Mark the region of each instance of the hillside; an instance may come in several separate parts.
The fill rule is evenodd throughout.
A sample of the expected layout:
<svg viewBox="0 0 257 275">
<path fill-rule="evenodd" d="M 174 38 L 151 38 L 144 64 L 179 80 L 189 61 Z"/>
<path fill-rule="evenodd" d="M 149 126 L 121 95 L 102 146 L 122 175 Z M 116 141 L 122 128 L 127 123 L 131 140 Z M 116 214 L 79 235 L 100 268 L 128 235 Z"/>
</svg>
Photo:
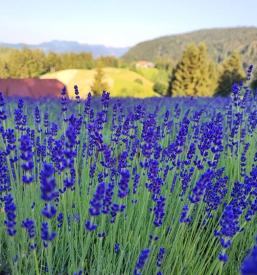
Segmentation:
<svg viewBox="0 0 257 275">
<path fill-rule="evenodd" d="M 52 40 L 54 41 L 45 42 L 38 44 L 29 44 L 19 43 L 15 44 L 7 43 L 0 42 L 0 48 L 20 49 L 25 48 L 36 49 L 40 49 L 46 52 L 53 51 L 51 52 L 61 53 L 74 52 L 72 53 L 89 52 L 95 57 L 111 55 L 114 56 L 119 57 L 121 56 L 128 51 L 129 48 L 125 47 L 124 48 L 112 47 L 107 47 L 103 45 L 93 45 L 75 42 L 76 41 L 70 41 Z"/>
<path fill-rule="evenodd" d="M 169 79 L 169 72 L 165 70 L 161 70 L 156 68 L 136 68 L 134 71 L 139 74 L 146 78 L 147 79 L 153 82 L 158 82 L 156 81 L 163 83 L 168 83 Z"/>
<path fill-rule="evenodd" d="M 152 89 L 153 83 L 139 74 L 134 72 L 127 69 L 105 68 L 103 70 L 105 74 L 105 81 L 107 81 L 110 87 L 110 92 L 113 97 L 117 96 L 121 97 L 126 96 L 143 98 L 144 97 L 149 97 L 158 96 Z M 95 70 L 82 70 L 73 69 L 69 70 L 65 70 L 52 73 L 45 74 L 40 78 L 46 79 L 50 78 L 51 79 L 55 78 L 59 80 L 67 86 L 69 96 L 74 98 L 74 85 L 77 84 L 79 88 L 80 94 L 82 98 L 86 98 L 87 95 L 90 90 L 90 87 L 93 81 L 95 73 Z M 142 85 L 134 80 L 139 79 L 142 81 Z"/>
<path fill-rule="evenodd" d="M 219 62 L 225 58 L 231 51 L 236 50 L 242 54 L 244 65 L 252 63 L 257 64 L 257 27 L 240 27 L 238 28 L 229 28 L 211 29 L 201 30 L 183 34 L 162 37 L 148 41 L 142 42 L 133 47 L 123 56 L 125 60 L 130 61 L 143 60 L 156 61 L 156 59 L 163 57 L 170 59 L 176 63 L 180 57 L 187 44 L 193 42 L 198 43 L 202 41 L 206 42 L 210 54 L 215 61 Z"/>
</svg>

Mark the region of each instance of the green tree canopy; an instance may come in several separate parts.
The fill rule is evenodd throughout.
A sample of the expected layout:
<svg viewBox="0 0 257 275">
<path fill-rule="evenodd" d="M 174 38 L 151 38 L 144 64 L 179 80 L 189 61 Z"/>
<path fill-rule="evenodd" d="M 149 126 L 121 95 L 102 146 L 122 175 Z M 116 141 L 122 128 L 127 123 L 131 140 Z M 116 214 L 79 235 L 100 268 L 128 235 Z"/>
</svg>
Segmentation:
<svg viewBox="0 0 257 275">
<path fill-rule="evenodd" d="M 49 72 L 53 72 L 58 71 L 61 67 L 61 58 L 59 54 L 53 52 L 49 52 L 46 57 L 46 61 L 47 71 Z"/>
<path fill-rule="evenodd" d="M 120 60 L 117 58 L 113 56 L 100 56 L 102 57 L 98 57 L 95 61 L 96 62 L 96 66 L 105 67 L 111 67 L 118 68 L 120 65 Z"/>
<path fill-rule="evenodd" d="M 174 66 L 174 62 L 171 58 L 167 56 L 168 57 L 159 57 L 155 60 L 154 64 L 155 62 L 155 67 L 160 70 L 171 71 Z"/>
<path fill-rule="evenodd" d="M 105 90 L 105 91 L 109 90 L 109 88 L 108 83 L 104 81 L 104 73 L 101 67 L 98 67 L 96 71 L 96 72 L 93 83 L 91 87 L 91 89 L 94 95 L 99 96 L 101 96 L 103 91 Z"/>
<path fill-rule="evenodd" d="M 242 63 L 241 57 L 239 53 L 237 52 L 232 52 L 232 54 L 224 60 L 222 64 L 221 63 L 220 74 L 218 84 L 216 91 L 216 95 L 223 96 L 228 96 L 231 92 L 231 88 L 233 84 L 234 83 L 244 79 L 245 78 L 245 74 Z"/>
<path fill-rule="evenodd" d="M 35 77 L 40 75 L 46 72 L 47 71 L 46 67 L 45 56 L 44 52 L 40 50 L 33 50 L 25 48 L 23 48 L 25 49 L 12 51 L 9 56 L 8 62 L 7 64 L 9 69 L 9 73 L 11 77 L 23 78 L 24 77 Z"/>
<path fill-rule="evenodd" d="M 167 96 L 166 95 L 167 88 L 166 85 L 158 81 L 156 82 L 155 82 L 153 86 L 153 90 L 157 93 L 163 96 Z"/>
<path fill-rule="evenodd" d="M 46 54 L 42 50 L 25 48 L 23 49 L 10 49 L 0 48 L 0 78 L 5 78 L 9 77 L 16 78 L 37 77 L 45 73 L 50 72 L 67 69 L 92 69 L 98 66 L 119 67 L 121 61 L 117 58 L 111 56 L 101 57 L 97 59 L 94 59 L 91 53 L 84 52 L 78 53 L 60 53 L 50 52 Z"/>
<path fill-rule="evenodd" d="M 189 44 L 185 50 L 183 54 L 182 58 L 174 69 L 171 75 L 170 80 L 168 94 L 175 96 L 212 96 L 215 91 L 217 83 L 217 75 L 215 63 L 209 58 L 207 48 L 204 43 L 200 43 L 198 47 L 194 44 Z"/>
</svg>

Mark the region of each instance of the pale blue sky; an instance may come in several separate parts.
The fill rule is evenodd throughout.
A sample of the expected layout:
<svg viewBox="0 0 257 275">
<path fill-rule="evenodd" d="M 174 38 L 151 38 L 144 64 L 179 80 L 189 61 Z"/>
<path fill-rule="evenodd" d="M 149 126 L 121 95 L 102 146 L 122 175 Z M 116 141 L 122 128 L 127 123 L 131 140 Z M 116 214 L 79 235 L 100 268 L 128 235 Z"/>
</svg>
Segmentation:
<svg viewBox="0 0 257 275">
<path fill-rule="evenodd" d="M 211 1 L 203 0 L 126 0 L 42 0 L 0 0 L 0 42 L 11 42 L 38 43 L 55 39 L 76 41 L 84 43 L 95 44 L 103 44 L 109 46 L 131 46 L 139 42 L 165 35 L 173 34 L 195 30 L 203 28 L 245 26 L 257 26 L 257 0 L 215 0 Z"/>
</svg>

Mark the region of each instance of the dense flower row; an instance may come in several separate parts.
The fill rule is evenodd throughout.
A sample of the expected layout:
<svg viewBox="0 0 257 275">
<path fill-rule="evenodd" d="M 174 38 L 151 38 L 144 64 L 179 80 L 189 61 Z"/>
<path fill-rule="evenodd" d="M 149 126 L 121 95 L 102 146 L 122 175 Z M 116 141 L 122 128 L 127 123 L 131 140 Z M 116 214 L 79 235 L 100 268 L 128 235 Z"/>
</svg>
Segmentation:
<svg viewBox="0 0 257 275">
<path fill-rule="evenodd" d="M 101 99 L 93 98 L 90 93 L 84 102 L 80 100 L 78 86 L 74 87 L 76 102 L 68 101 L 65 88 L 61 92 L 61 102 L 35 101 L 10 99 L 6 104 L 0 92 L 0 272 L 23 274 L 32 269 L 37 274 L 158 274 L 236 274 L 256 274 L 256 246 L 245 259 L 254 242 L 257 205 L 257 152 L 256 147 L 257 109 L 256 96 L 242 82 L 232 87 L 231 99 L 196 99 L 192 98 L 133 100 L 110 99 L 109 94 L 104 91 Z M 238 260 L 243 262 L 241 268 Z"/>
</svg>

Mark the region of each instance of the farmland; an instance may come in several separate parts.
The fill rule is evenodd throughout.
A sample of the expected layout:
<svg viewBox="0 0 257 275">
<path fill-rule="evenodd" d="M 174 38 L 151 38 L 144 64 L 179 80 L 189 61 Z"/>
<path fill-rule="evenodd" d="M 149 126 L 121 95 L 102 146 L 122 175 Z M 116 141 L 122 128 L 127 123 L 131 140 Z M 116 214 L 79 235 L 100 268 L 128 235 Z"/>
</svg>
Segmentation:
<svg viewBox="0 0 257 275">
<path fill-rule="evenodd" d="M 245 83 L 233 84 L 231 98 L 160 98 L 134 99 L 111 98 L 105 91 L 101 98 L 88 95 L 84 101 L 80 97 L 80 89 L 76 92 L 74 101 L 67 99 L 67 92 L 63 88 L 61 99 L 34 101 L 27 99 L 7 99 L 0 97 L 0 241 L 0 273 L 7 274 L 205 274 L 247 274 L 252 262 L 244 259 L 254 245 L 256 233 L 257 187 L 256 183 L 257 169 L 256 163 L 257 157 L 256 143 L 257 111 L 256 97 Z M 71 78 L 76 77 L 77 72 L 70 72 Z"/>
<path fill-rule="evenodd" d="M 152 81 L 135 72 L 131 71 L 127 69 L 117 68 L 111 68 L 105 67 L 103 71 L 105 75 L 105 80 L 108 84 L 112 92 L 112 96 L 128 97 L 127 96 L 140 98 L 158 96 L 152 89 L 153 84 Z M 92 84 L 95 74 L 95 70 L 86 70 L 73 69 L 69 70 L 64 70 L 46 74 L 40 78 L 46 79 L 50 78 L 57 79 L 63 83 L 67 86 L 68 94 L 70 97 L 74 97 L 74 88 L 73 88 L 76 83 L 80 88 L 80 92 L 81 98 L 86 98 Z"/>
</svg>

